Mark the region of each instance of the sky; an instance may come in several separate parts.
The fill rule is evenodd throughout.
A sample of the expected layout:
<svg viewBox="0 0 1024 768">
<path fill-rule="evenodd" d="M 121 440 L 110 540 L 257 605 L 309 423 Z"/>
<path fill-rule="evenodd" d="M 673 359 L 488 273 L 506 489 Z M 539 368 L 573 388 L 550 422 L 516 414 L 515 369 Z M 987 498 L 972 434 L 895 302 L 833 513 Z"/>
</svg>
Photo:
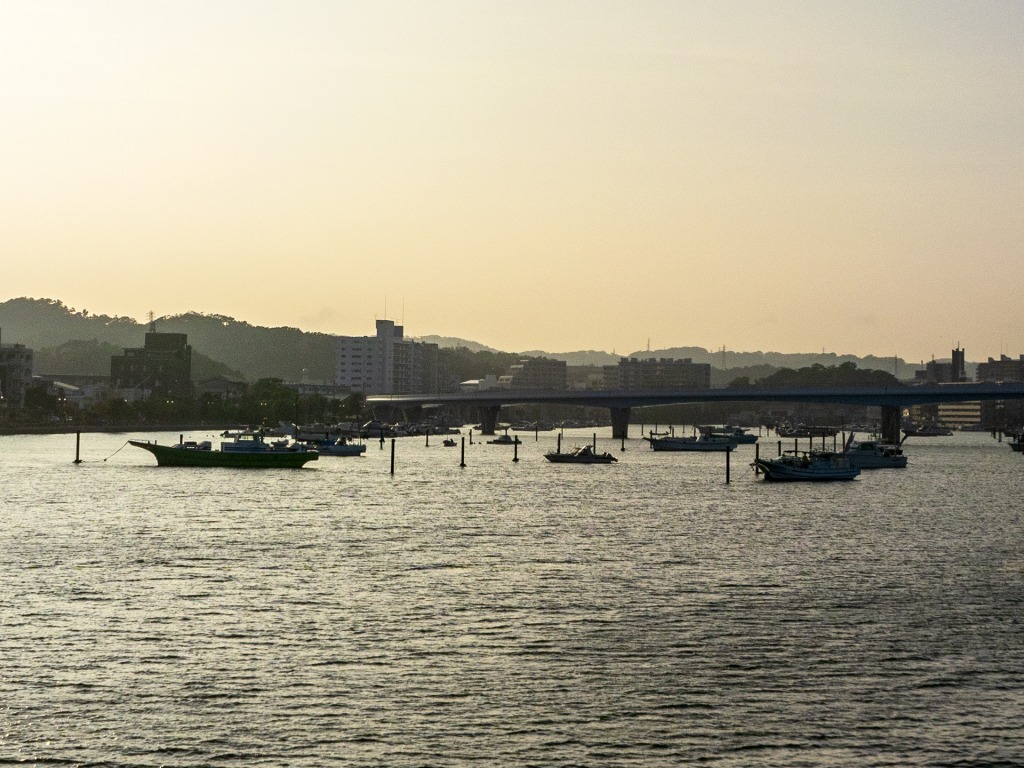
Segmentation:
<svg viewBox="0 0 1024 768">
<path fill-rule="evenodd" d="M 22 296 L 58 299 L 74 309 L 139 319 L 197 311 L 267 325 L 347 335 L 372 335 L 376 317 L 402 321 L 409 336 L 457 336 L 509 351 L 631 351 L 672 347 L 897 356 L 913 361 L 944 357 L 958 344 L 972 360 L 1024 351 L 1024 4 L 1016 0 L 812 2 L 644 0 L 384 0 L 375 2 L 254 0 L 5 0 L 0 15 L 0 301 Z"/>
</svg>

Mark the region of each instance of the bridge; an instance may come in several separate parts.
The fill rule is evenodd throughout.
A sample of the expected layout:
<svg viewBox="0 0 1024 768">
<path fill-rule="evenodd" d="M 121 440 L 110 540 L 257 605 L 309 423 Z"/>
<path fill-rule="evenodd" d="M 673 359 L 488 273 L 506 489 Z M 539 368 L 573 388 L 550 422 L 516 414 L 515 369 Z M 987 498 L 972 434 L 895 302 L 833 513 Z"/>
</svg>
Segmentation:
<svg viewBox="0 0 1024 768">
<path fill-rule="evenodd" d="M 882 438 L 893 443 L 900 442 L 901 410 L 912 405 L 942 403 L 1024 399 L 1024 383 L 963 383 L 853 388 L 800 388 L 768 389 L 748 387 L 690 390 L 650 391 L 601 390 L 528 391 L 502 390 L 438 394 L 368 395 L 365 403 L 403 408 L 444 405 L 472 405 L 481 409 L 483 434 L 494 434 L 501 406 L 506 405 L 550 403 L 609 408 L 614 436 L 618 439 L 627 437 L 631 408 L 704 402 L 764 402 L 825 403 L 880 407 L 882 411 Z"/>
</svg>

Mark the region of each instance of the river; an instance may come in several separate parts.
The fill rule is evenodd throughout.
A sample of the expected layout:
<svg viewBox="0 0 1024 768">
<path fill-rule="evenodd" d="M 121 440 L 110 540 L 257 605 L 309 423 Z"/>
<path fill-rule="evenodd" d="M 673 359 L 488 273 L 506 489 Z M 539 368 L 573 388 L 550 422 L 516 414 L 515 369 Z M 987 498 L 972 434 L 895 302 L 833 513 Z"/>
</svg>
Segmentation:
<svg viewBox="0 0 1024 768">
<path fill-rule="evenodd" d="M 1024 759 L 1024 539 L 1021 516 L 1024 458 L 983 433 L 907 440 L 908 469 L 866 471 L 852 483 L 769 484 L 753 477 L 753 445 L 733 453 L 728 485 L 723 454 L 656 454 L 635 438 L 622 447 L 602 430 L 597 445 L 620 458 L 611 466 L 552 465 L 541 455 L 555 446 L 555 432 L 525 435 L 515 463 L 511 447 L 469 444 L 463 469 L 459 450 L 414 437 L 397 440 L 393 477 L 389 449 L 372 442 L 364 458 L 323 458 L 301 470 L 162 469 L 123 434 L 84 434 L 77 466 L 74 435 L 0 436 L 0 765 L 65 766 L 796 766 L 1017 765 Z M 590 442 L 591 431 L 567 432 L 563 446 Z M 137 434 L 130 436 L 176 443 L 178 434 Z"/>
</svg>

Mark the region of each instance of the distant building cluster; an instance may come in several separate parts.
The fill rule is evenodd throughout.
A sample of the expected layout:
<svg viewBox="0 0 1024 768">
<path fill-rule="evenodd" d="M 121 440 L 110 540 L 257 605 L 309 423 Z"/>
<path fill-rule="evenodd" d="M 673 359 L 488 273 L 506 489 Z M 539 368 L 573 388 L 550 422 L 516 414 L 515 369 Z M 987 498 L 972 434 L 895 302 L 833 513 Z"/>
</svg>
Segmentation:
<svg viewBox="0 0 1024 768">
<path fill-rule="evenodd" d="M 1024 403 L 1017 401 L 985 401 L 981 402 L 965 402 L 915 406 L 909 409 L 908 418 L 915 423 L 927 423 L 932 422 L 951 428 L 973 427 L 979 425 L 998 427 L 1024 424 Z M 925 364 L 924 369 L 915 372 L 915 383 L 940 384 L 954 384 L 967 382 L 965 358 L 965 350 L 958 348 L 952 350 L 950 362 L 931 361 Z M 999 383 L 1024 382 L 1024 354 L 1017 359 L 1002 355 L 998 360 L 991 358 L 977 366 L 975 381 Z"/>
<path fill-rule="evenodd" d="M 565 362 L 541 357 L 524 358 L 510 367 L 507 374 L 462 382 L 461 391 L 483 391 L 491 389 L 503 389 L 519 391 L 539 390 L 550 391 L 589 389 L 648 391 L 680 389 L 710 389 L 711 364 L 698 364 L 689 359 L 652 358 L 648 359 L 622 358 L 617 365 L 595 368 L 583 367 L 579 370 L 570 369 Z"/>
<path fill-rule="evenodd" d="M 915 371 L 915 383 L 927 383 L 931 384 L 967 382 L 965 359 L 965 350 L 958 348 L 952 350 L 950 363 L 932 360 L 925 364 L 924 370 Z"/>
<path fill-rule="evenodd" d="M 33 376 L 33 351 L 21 344 L 0 344 L 0 409 L 25 407 L 27 394 L 38 388 L 66 406 L 84 408 L 111 396 L 123 401 L 198 396 L 231 400 L 243 396 L 249 385 L 220 376 L 197 382 L 192 381 L 192 350 L 185 333 L 159 333 L 152 322 L 140 348 L 129 348 L 110 358 L 110 375 Z M 377 320 L 375 336 L 337 336 L 334 384 L 288 384 L 300 395 L 342 398 L 352 392 L 368 394 L 428 394 L 441 392 L 439 345 L 405 339 L 403 327 L 389 320 Z M 460 391 L 512 390 L 517 391 L 607 390 L 640 392 L 711 389 L 711 365 L 687 359 L 622 357 L 616 365 L 568 367 L 567 362 L 543 357 L 522 357 L 503 374 L 460 382 Z M 907 409 L 906 418 L 915 423 L 933 422 L 950 427 L 1024 425 L 1024 400 L 924 404 Z M 915 374 L 914 383 L 955 386 L 968 380 L 964 349 L 953 349 L 950 361 L 931 361 Z M 975 379 L 979 382 L 1024 382 L 1024 354 L 1015 359 L 1004 355 L 978 364 Z"/>
</svg>

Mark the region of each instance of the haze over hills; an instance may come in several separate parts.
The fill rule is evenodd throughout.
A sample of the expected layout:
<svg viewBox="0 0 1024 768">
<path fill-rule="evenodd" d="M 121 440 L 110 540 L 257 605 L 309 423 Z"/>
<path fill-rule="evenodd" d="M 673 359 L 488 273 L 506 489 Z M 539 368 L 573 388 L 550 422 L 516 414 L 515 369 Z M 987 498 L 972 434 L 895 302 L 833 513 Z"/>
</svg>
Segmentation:
<svg viewBox="0 0 1024 768">
<path fill-rule="evenodd" d="M 208 375 L 220 374 L 253 380 L 264 377 L 277 377 L 286 381 L 333 382 L 335 362 L 335 336 L 287 327 L 270 328 L 255 326 L 227 316 L 189 313 L 155 319 L 158 331 L 186 333 L 196 356 L 196 371 Z M 127 348 L 142 346 L 148 324 L 129 318 L 94 314 L 66 306 L 58 300 L 18 298 L 0 303 L 0 332 L 3 343 L 20 343 L 34 349 L 38 372 L 57 374 L 95 373 L 109 371 L 109 356 Z M 630 352 L 625 355 L 593 350 L 554 353 L 540 350 L 526 350 L 514 354 L 562 359 L 572 366 L 614 364 L 622 357 L 691 358 L 694 362 L 711 364 L 716 386 L 754 370 L 760 376 L 774 368 L 799 368 L 818 364 L 828 366 L 852 362 L 859 368 L 883 370 L 907 379 L 918 366 L 900 359 L 819 353 L 800 353 L 712 351 L 690 346 Z M 427 335 L 414 338 L 448 348 L 465 348 L 473 352 L 501 352 L 483 344 L 459 338 Z"/>
</svg>

